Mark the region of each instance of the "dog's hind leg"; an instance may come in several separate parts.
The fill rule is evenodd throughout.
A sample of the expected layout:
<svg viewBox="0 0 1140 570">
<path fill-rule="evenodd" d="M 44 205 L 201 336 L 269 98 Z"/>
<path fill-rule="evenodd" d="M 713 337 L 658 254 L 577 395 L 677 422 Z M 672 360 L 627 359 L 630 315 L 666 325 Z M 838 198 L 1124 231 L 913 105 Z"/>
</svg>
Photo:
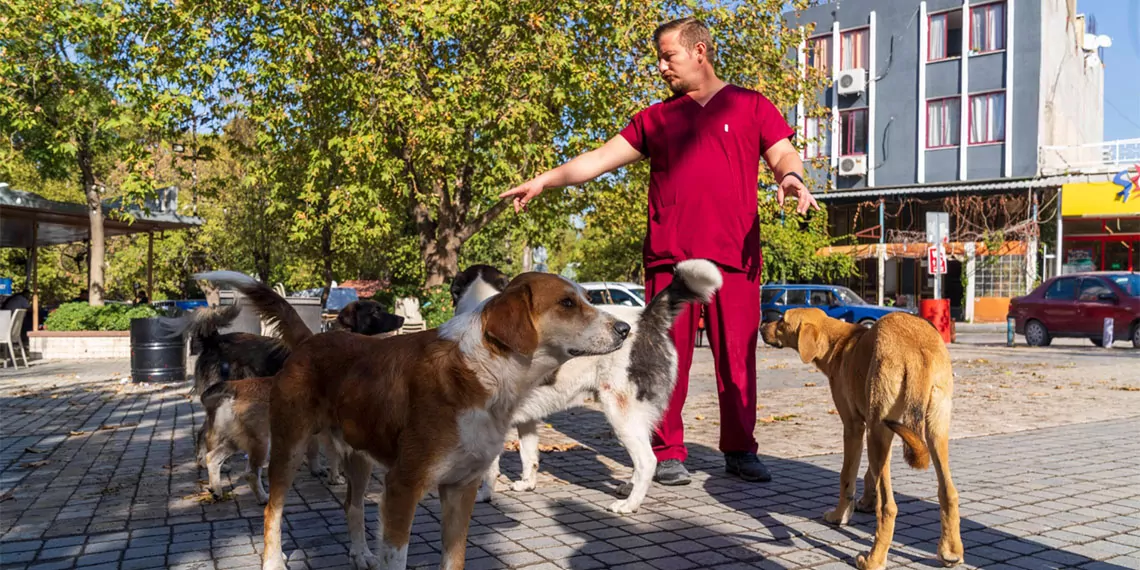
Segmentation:
<svg viewBox="0 0 1140 570">
<path fill-rule="evenodd" d="M 876 509 L 877 523 L 874 541 L 871 551 L 867 556 L 859 555 L 856 559 L 856 565 L 859 570 L 883 570 L 886 566 L 886 557 L 893 538 L 896 517 L 898 511 L 891 486 L 890 469 L 891 443 L 895 433 L 880 421 L 875 421 L 869 425 L 868 450 L 869 468 L 876 471 Z"/>
<path fill-rule="evenodd" d="M 500 454 L 495 457 L 490 466 L 484 474 L 475 501 L 481 503 L 490 503 L 493 497 L 498 477 L 500 473 Z"/>
<path fill-rule="evenodd" d="M 646 496 L 651 485 L 657 462 L 653 452 L 650 432 L 653 423 L 648 403 L 633 401 L 634 395 L 616 391 L 607 391 L 602 394 L 611 394 L 601 398 L 606 416 L 614 430 L 615 434 L 630 455 L 633 463 L 633 474 L 630 482 L 622 485 L 618 491 L 618 495 L 626 498 L 613 503 L 607 508 L 612 512 L 623 514 L 636 512 Z"/>
<path fill-rule="evenodd" d="M 208 473 L 209 485 L 208 489 L 215 499 L 221 498 L 223 491 L 223 484 L 221 480 L 221 466 L 236 450 L 229 441 L 223 441 L 212 449 L 210 449 L 206 455 L 206 461 Z"/>
<path fill-rule="evenodd" d="M 519 424 L 517 428 L 520 439 L 519 451 L 522 464 L 522 474 L 519 481 L 512 483 L 511 489 L 515 491 L 533 491 L 537 485 L 539 458 L 539 446 L 538 425 L 537 421 L 529 421 Z"/>
<path fill-rule="evenodd" d="M 345 481 L 341 474 L 341 461 L 342 457 L 340 451 L 336 446 L 330 434 L 326 430 L 313 440 L 319 439 L 324 450 L 327 466 L 327 481 L 329 485 L 343 485 Z"/>
<path fill-rule="evenodd" d="M 287 495 L 292 485 L 294 477 L 303 457 L 303 452 L 311 433 L 311 427 L 300 422 L 294 422 L 292 417 L 276 418 L 271 422 L 271 436 L 269 472 L 269 500 L 264 511 L 264 528 L 263 532 L 264 544 L 262 570 L 286 570 L 285 556 L 282 549 L 281 528 L 283 513 Z"/>
<path fill-rule="evenodd" d="M 948 452 L 949 404 L 948 399 L 945 404 L 934 404 L 927 421 L 927 431 L 926 436 L 938 479 L 938 485 L 941 521 L 941 536 L 938 547 L 938 556 L 946 566 L 953 566 L 962 562 L 964 557 L 964 549 L 960 534 L 959 495 L 951 477 Z"/>
<path fill-rule="evenodd" d="M 306 460 L 309 466 L 310 473 L 319 478 L 323 478 L 328 475 L 328 471 L 321 465 L 320 456 L 320 438 L 316 437 L 310 437 L 306 449 Z"/>
<path fill-rule="evenodd" d="M 860 420 L 845 420 L 844 425 L 844 450 L 843 463 L 840 478 L 840 496 L 836 509 L 824 513 L 823 517 L 827 522 L 839 525 L 843 525 L 848 522 L 855 506 L 855 486 L 858 469 L 862 455 L 865 424 Z"/>
<path fill-rule="evenodd" d="M 464 568 L 467 536 L 475 501 L 475 496 L 482 481 L 476 480 L 467 484 L 457 485 L 440 485 L 442 536 L 442 553 L 441 570 L 458 570 Z"/>
<path fill-rule="evenodd" d="M 258 503 L 263 505 L 268 502 L 268 494 L 262 484 L 261 475 L 263 467 L 268 463 L 268 450 L 262 445 L 255 445 L 248 450 L 248 464 L 245 478 L 253 493 Z"/>
<path fill-rule="evenodd" d="M 347 456 L 346 467 L 347 483 L 346 498 L 344 506 L 350 535 L 350 562 L 354 568 L 363 568 L 372 569 L 380 567 L 380 562 L 368 548 L 365 524 L 364 497 L 369 479 L 372 471 L 372 463 L 363 453 L 353 452 Z"/>
</svg>

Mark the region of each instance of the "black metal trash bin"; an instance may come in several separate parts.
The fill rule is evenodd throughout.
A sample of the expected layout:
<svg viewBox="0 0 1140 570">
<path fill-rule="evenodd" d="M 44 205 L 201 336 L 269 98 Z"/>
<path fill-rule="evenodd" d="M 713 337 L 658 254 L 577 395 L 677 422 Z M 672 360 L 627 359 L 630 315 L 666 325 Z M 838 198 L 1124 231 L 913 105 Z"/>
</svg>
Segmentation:
<svg viewBox="0 0 1140 570">
<path fill-rule="evenodd" d="M 130 327 L 131 357 L 131 373 L 133 382 L 180 382 L 186 379 L 186 359 L 183 335 L 169 336 L 168 330 L 164 330 L 162 323 L 163 317 L 132 319 Z"/>
</svg>

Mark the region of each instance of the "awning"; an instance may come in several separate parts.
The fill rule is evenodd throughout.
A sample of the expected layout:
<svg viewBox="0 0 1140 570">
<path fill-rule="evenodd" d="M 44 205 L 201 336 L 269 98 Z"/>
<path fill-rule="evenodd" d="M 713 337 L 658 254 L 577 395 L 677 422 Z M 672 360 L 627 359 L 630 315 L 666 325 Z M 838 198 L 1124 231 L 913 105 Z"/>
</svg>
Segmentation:
<svg viewBox="0 0 1140 570">
<path fill-rule="evenodd" d="M 838 190 L 813 194 L 818 201 L 860 201 L 889 196 L 905 196 L 927 194 L 982 193 L 1000 192 L 1025 189 L 1058 187 L 1063 184 L 1073 181 L 1073 176 L 1057 176 L 1043 178 L 999 179 L 971 182 L 960 182 L 941 184 L 930 184 L 884 187 L 877 187 L 868 189 Z"/>
<path fill-rule="evenodd" d="M 822 247 L 816 251 L 817 255 L 831 255 L 835 254 L 848 255 L 860 260 L 877 258 L 878 244 L 860 244 L 856 245 Z M 884 244 L 887 258 L 926 259 L 927 251 L 931 244 L 915 242 L 916 243 L 890 243 Z M 980 256 L 989 255 L 1005 256 L 1010 255 L 1024 255 L 1026 251 L 1026 244 L 1021 241 L 1006 241 L 992 254 L 985 242 L 975 242 L 975 254 Z M 965 259 L 965 242 L 950 242 L 945 245 L 945 250 L 948 257 L 961 260 Z"/>
<path fill-rule="evenodd" d="M 90 223 L 86 206 L 82 204 L 53 201 L 33 193 L 11 189 L 7 184 L 0 184 L 0 247 L 6 248 L 13 247 L 24 248 L 78 242 L 88 238 Z M 120 211 L 120 203 L 114 199 L 104 201 L 102 205 L 104 213 L 104 229 L 106 237 L 168 230 L 183 229 L 201 225 L 204 221 L 197 217 L 179 215 L 164 205 L 175 201 L 173 197 L 152 204 L 148 203 L 149 212 L 135 207 L 129 207 L 124 210 L 135 218 L 133 222 L 112 218 L 111 213 Z M 175 195 L 175 189 L 164 189 L 165 193 Z M 38 230 L 33 232 L 33 223 L 38 225 Z"/>
</svg>

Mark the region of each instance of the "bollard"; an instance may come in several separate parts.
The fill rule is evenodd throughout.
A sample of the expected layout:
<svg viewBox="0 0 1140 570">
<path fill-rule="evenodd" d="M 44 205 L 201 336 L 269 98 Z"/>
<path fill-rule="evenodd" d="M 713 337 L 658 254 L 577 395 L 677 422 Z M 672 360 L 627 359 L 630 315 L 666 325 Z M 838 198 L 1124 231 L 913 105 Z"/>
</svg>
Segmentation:
<svg viewBox="0 0 1140 570">
<path fill-rule="evenodd" d="M 1007 317 L 1007 337 L 1006 342 L 1008 347 L 1013 347 L 1015 343 L 1015 317 Z"/>
<path fill-rule="evenodd" d="M 1104 319 L 1102 345 L 1105 348 L 1111 348 L 1114 341 L 1113 337 L 1114 329 L 1114 317 L 1107 317 Z"/>
</svg>

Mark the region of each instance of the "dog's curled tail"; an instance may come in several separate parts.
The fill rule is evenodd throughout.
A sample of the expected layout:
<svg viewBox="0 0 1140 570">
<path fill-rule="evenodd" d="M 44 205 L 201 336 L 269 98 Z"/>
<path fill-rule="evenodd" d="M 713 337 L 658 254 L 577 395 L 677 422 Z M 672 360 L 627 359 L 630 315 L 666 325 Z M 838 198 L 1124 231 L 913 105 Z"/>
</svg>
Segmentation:
<svg viewBox="0 0 1140 570">
<path fill-rule="evenodd" d="M 719 270 L 713 262 L 703 259 L 693 259 L 680 262 L 676 265 L 673 280 L 667 289 L 665 297 L 671 311 L 678 315 L 687 303 L 694 302 L 708 303 L 711 298 L 723 285 L 723 278 Z"/>
<path fill-rule="evenodd" d="M 232 271 L 213 271 L 194 275 L 194 280 L 204 280 L 234 287 L 245 296 L 259 315 L 280 332 L 283 343 L 291 350 L 313 335 L 311 331 L 293 307 L 280 295 L 268 286 L 243 273 Z"/>
<path fill-rule="evenodd" d="M 909 466 L 916 469 L 926 469 L 930 463 L 930 453 L 924 438 L 915 430 L 899 421 L 885 419 L 884 424 L 901 438 L 904 444 L 904 458 Z"/>
<path fill-rule="evenodd" d="M 185 334 L 203 341 L 218 334 L 219 330 L 231 324 L 240 313 L 240 307 L 235 305 L 202 308 L 172 319 L 162 319 L 158 321 L 165 337 L 181 336 Z"/>
</svg>

